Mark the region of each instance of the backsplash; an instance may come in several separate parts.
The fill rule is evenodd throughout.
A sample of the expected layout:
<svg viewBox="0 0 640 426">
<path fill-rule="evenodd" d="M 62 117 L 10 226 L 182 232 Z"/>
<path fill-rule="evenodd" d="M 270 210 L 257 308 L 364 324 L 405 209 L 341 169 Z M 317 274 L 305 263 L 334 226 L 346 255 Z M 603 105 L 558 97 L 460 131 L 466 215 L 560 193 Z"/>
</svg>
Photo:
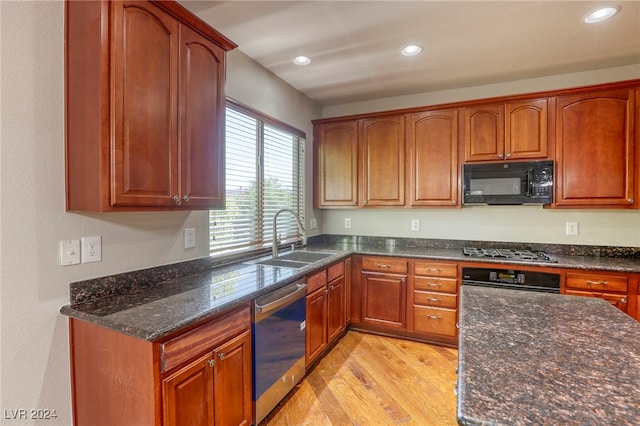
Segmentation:
<svg viewBox="0 0 640 426">
<path fill-rule="evenodd" d="M 394 247 L 421 248 L 461 249 L 466 246 L 493 248 L 511 248 L 520 250 L 543 251 L 552 255 L 605 257 L 622 258 L 640 258 L 640 247 L 593 246 L 581 245 L 548 244 L 532 243 L 502 242 L 468 240 L 455 240 L 412 238 L 397 238 L 362 236 L 351 236 L 326 234 L 309 238 L 309 244 L 334 244 L 347 246 L 352 245 L 364 245 L 384 247 L 396 246 Z"/>
</svg>

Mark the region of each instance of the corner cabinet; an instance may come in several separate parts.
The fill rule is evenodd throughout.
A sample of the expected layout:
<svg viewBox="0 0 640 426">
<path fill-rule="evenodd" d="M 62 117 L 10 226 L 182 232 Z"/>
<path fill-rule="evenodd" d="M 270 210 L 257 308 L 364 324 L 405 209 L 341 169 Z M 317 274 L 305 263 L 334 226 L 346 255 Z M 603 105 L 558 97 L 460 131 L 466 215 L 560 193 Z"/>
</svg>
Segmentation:
<svg viewBox="0 0 640 426">
<path fill-rule="evenodd" d="M 547 98 L 468 107 L 465 110 L 465 162 L 537 159 L 548 159 L 548 100 Z"/>
<path fill-rule="evenodd" d="M 634 161 L 635 140 L 634 125 L 634 89 L 618 89 L 556 97 L 555 102 L 556 126 L 556 188 L 555 205 L 561 207 L 625 207 L 630 208 L 637 204 L 634 198 Z"/>
<path fill-rule="evenodd" d="M 161 342 L 152 342 L 139 339 L 74 318 L 70 319 L 70 342 L 74 425 L 106 426 L 131 424 L 155 426 L 202 425 L 251 425 L 252 419 L 251 313 L 249 305 L 242 305 L 194 328 Z"/>
<path fill-rule="evenodd" d="M 66 169 L 67 211 L 121 211 L 224 208 L 224 111 L 225 53 L 236 46 L 175 2 L 121 1 L 101 1 L 85 2 L 67 1 L 66 6 L 66 103 Z"/>
<path fill-rule="evenodd" d="M 342 122 L 323 124 L 314 126 L 314 136 L 315 186 L 314 203 L 316 208 L 329 207 L 358 207 L 358 169 L 358 123 L 356 119 Z"/>
</svg>

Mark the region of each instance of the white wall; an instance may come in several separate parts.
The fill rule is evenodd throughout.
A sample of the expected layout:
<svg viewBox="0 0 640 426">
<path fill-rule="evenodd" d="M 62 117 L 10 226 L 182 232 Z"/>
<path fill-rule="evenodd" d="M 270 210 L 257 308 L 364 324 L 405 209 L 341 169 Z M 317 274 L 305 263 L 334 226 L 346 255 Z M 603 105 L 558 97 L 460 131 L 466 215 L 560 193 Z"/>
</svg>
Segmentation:
<svg viewBox="0 0 640 426">
<path fill-rule="evenodd" d="M 516 242 L 541 242 L 565 244 L 608 245 L 640 247 L 640 211 L 592 210 L 554 210 L 528 206 L 508 207 L 478 206 L 459 209 L 365 210 L 322 210 L 322 232 L 326 234 L 436 238 L 443 239 L 468 239 Z M 629 66 L 480 86 L 394 97 L 354 103 L 328 106 L 323 108 L 323 117 L 333 117 L 470 100 L 596 84 L 640 78 L 640 64 Z M 579 222 L 579 236 L 565 236 L 565 224 L 568 220 Z M 420 232 L 411 231 L 410 224 L 412 219 L 420 219 L 422 224 Z M 344 229 L 344 220 L 349 216 L 352 220 L 352 229 Z"/>
<path fill-rule="evenodd" d="M 30 424 L 71 425 L 71 414 L 67 318 L 58 313 L 60 307 L 69 302 L 68 286 L 70 282 L 202 257 L 208 255 L 207 212 L 192 212 L 81 214 L 65 212 L 64 179 L 64 9 L 62 1 L 0 1 L 0 52 L 1 66 L 0 89 L 0 236 L 0 332 L 0 424 Z M 240 53 L 230 53 L 228 95 L 307 132 L 311 141 L 310 119 L 320 116 L 320 109 L 309 100 L 259 68 Z M 102 235 L 103 262 L 61 268 L 58 263 L 59 240 Z M 58 417 L 56 421 L 8 420 L 4 410 L 56 409 Z M 186 250 L 182 248 L 182 231 L 184 227 L 196 227 L 197 248 Z"/>
</svg>

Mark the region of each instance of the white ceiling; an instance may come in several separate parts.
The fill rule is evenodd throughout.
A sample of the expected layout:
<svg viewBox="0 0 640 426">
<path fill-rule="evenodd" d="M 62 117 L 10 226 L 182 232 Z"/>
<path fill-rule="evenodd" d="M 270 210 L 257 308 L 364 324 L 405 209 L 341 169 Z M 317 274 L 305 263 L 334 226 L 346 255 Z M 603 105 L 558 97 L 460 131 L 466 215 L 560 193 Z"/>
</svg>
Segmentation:
<svg viewBox="0 0 640 426">
<path fill-rule="evenodd" d="M 182 4 L 237 44 L 241 51 L 317 102 L 328 105 L 422 92 L 463 87 L 634 64 L 640 64 L 640 1 L 474 1 L 242 1 L 180 0 Z M 622 10 L 609 21 L 588 25 L 581 19 L 597 6 L 619 4 Z M 418 44 L 424 47 L 423 55 L 410 58 L 401 56 L 399 51 L 406 44 Z M 310 56 L 312 64 L 302 67 L 293 64 L 292 59 L 298 55 Z"/>
</svg>

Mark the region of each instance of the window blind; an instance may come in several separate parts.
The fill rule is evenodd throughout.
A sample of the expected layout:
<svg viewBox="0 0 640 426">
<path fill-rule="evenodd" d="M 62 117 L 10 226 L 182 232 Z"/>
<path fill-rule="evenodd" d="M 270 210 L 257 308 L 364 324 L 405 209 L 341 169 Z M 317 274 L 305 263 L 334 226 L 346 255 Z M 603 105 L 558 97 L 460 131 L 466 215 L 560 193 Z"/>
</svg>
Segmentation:
<svg viewBox="0 0 640 426">
<path fill-rule="evenodd" d="M 259 249 L 272 244 L 273 218 L 277 211 L 284 208 L 293 209 L 304 222 L 304 151 L 305 139 L 303 133 L 261 115 L 233 102 L 228 102 L 226 109 L 226 133 L 225 138 L 226 154 L 226 210 L 210 210 L 210 251 L 212 255 Z M 278 216 L 278 233 L 280 243 L 292 242 L 300 238 L 294 217 L 287 212 Z"/>
</svg>

